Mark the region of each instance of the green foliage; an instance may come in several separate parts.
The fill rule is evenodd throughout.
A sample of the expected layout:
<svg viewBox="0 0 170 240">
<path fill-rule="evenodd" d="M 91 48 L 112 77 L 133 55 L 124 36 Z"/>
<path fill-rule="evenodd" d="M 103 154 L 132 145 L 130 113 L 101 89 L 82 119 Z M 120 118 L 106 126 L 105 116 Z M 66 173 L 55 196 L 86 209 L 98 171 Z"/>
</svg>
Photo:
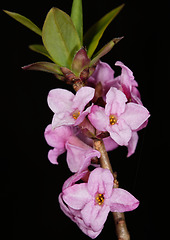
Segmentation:
<svg viewBox="0 0 170 240">
<path fill-rule="evenodd" d="M 31 50 L 41 54 L 47 57 L 53 61 L 53 60 L 46 49 L 42 44 L 31 44 L 33 45 L 29 45 L 29 47 Z"/>
<path fill-rule="evenodd" d="M 76 29 L 80 39 L 81 46 L 83 46 L 83 13 L 82 4 L 82 0 L 73 0 L 72 8 L 71 13 L 71 18 Z"/>
<path fill-rule="evenodd" d="M 97 63 L 99 59 L 109 52 L 113 47 L 121 38 L 115 38 L 107 44 L 99 51 L 94 56 L 94 51 L 95 51 L 102 36 L 105 30 L 112 21 L 117 15 L 125 4 L 123 4 L 116 8 L 112 10 L 103 17 L 88 30 L 83 39 L 83 17 L 82 0 L 73 0 L 71 12 L 71 16 L 70 16 L 61 10 L 57 8 L 52 8 L 48 13 L 45 20 L 42 31 L 32 21 L 25 17 L 17 13 L 4 10 L 4 12 L 34 32 L 42 37 L 43 44 L 34 44 L 29 46 L 30 49 L 47 57 L 55 63 L 43 62 L 39 62 L 31 64 L 27 66 L 23 67 L 23 69 L 36 70 L 50 72 L 56 75 L 60 79 L 62 79 L 63 71 L 60 70 L 60 67 L 69 71 L 76 77 L 83 77 L 87 75 L 91 75 L 95 68 L 95 64 Z"/>
<path fill-rule="evenodd" d="M 37 34 L 41 36 L 42 36 L 42 32 L 41 31 L 32 21 L 25 17 L 17 13 L 8 11 L 6 10 L 3 11 L 8 14 L 8 15 L 16 20 L 31 30 Z"/>
<path fill-rule="evenodd" d="M 71 19 L 69 15 L 57 8 L 52 8 L 47 15 L 46 20 L 45 20 L 42 32 L 42 37 L 44 45 L 47 50 L 53 59 L 55 63 L 56 63 L 61 66 L 64 66 L 70 68 L 72 63 L 73 58 L 75 54 L 81 47 L 80 39 Z"/>
<path fill-rule="evenodd" d="M 104 32 L 107 27 L 117 15 L 124 6 L 124 4 L 123 4 L 118 7 L 114 9 L 108 13 L 103 17 L 89 29 L 86 33 L 84 37 L 84 47 L 85 45 L 87 49 L 87 53 L 90 58 L 91 58 Z"/>
<path fill-rule="evenodd" d="M 32 70 L 43 71 L 52 73 L 56 75 L 62 75 L 62 73 L 59 66 L 53 63 L 49 62 L 35 62 L 37 63 L 33 63 L 29 65 L 22 67 L 24 70 Z"/>
<path fill-rule="evenodd" d="M 119 37 L 121 38 L 115 38 L 113 39 L 102 48 L 96 53 L 91 61 L 90 67 L 91 66 L 96 63 L 99 59 L 105 55 L 110 51 L 111 51 L 111 50 L 115 44 L 116 44 L 124 37 Z"/>
</svg>

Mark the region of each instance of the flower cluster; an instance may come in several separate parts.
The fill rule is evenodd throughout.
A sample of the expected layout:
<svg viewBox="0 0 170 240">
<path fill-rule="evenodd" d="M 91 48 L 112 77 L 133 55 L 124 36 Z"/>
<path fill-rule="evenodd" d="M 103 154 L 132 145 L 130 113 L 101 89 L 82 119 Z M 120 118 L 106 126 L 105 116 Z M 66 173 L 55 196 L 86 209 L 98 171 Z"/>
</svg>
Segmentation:
<svg viewBox="0 0 170 240">
<path fill-rule="evenodd" d="M 42 38 L 42 44 L 34 44 L 29 46 L 30 49 L 43 55 L 53 61 L 47 62 L 41 61 L 30 64 L 21 68 L 28 70 L 35 70 L 48 72 L 53 74 L 60 80 L 72 85 L 77 94 L 74 94 L 70 91 L 58 88 L 50 91 L 48 97 L 48 104 L 50 108 L 54 113 L 52 123 L 47 126 L 45 130 L 45 138 L 48 144 L 54 148 L 49 151 L 48 156 L 51 163 L 58 164 L 58 157 L 67 150 L 66 158 L 68 167 L 73 174 L 70 178 L 66 180 L 58 199 L 62 210 L 70 219 L 76 223 L 83 232 L 92 238 L 96 238 L 102 230 L 109 212 L 115 212 L 113 216 L 118 216 L 117 212 L 131 211 L 138 207 L 139 201 L 127 191 L 118 187 L 118 181 L 114 178 L 109 160 L 106 152 L 113 150 L 119 146 L 126 146 L 128 150 L 127 158 L 135 152 L 138 140 L 138 131 L 146 126 L 150 115 L 147 109 L 143 106 L 138 89 L 138 85 L 134 78 L 132 71 L 121 62 L 119 60 L 115 65 L 121 67 L 121 75 L 117 77 L 114 76 L 114 70 L 106 63 L 99 60 L 110 51 L 123 37 L 114 38 L 105 45 L 96 54 L 95 51 L 105 30 L 125 5 L 123 4 L 111 10 L 88 29 L 86 33 L 83 32 L 83 13 L 82 0 L 73 0 L 71 11 L 70 15 L 55 7 L 51 8 L 47 15 L 43 25 L 42 30 L 27 18 L 17 13 L 4 10 L 8 15 L 27 27 Z M 118 224 L 116 218 L 114 218 L 118 239 L 129 239 L 127 230 L 125 224 Z M 117 229 L 121 225 L 121 232 Z M 96 144 L 100 142 L 100 147 Z"/>
<path fill-rule="evenodd" d="M 62 192 L 59 196 L 59 201 L 62 211 L 78 225 L 83 232 L 92 238 L 96 238 L 101 231 L 107 218 L 109 212 L 121 212 L 130 211 L 134 209 L 139 205 L 139 201 L 128 192 L 120 188 L 113 188 L 114 180 L 110 170 L 101 168 L 98 164 L 94 165 L 94 160 L 100 158 L 100 152 L 93 148 L 93 140 L 99 138 L 103 138 L 107 152 L 119 146 L 127 146 L 128 150 L 128 157 L 134 153 L 138 140 L 138 136 L 137 132 L 147 125 L 147 121 L 150 115 L 147 109 L 143 106 L 137 86 L 138 85 L 134 78 L 132 71 L 121 62 L 114 64 L 122 68 L 121 75 L 115 78 L 114 72 L 109 65 L 103 62 L 99 61 L 93 74 L 88 78 L 85 86 L 80 88 L 75 94 L 67 90 L 57 88 L 50 91 L 48 97 L 48 104 L 50 108 L 54 113 L 52 124 L 48 125 L 45 131 L 45 137 L 48 144 L 54 148 L 48 152 L 48 157 L 51 163 L 58 164 L 58 156 L 67 151 L 67 161 L 70 171 L 74 173 L 63 185 Z M 91 164 L 97 168 L 90 172 L 88 168 Z M 76 183 L 81 179 L 83 183 Z"/>
</svg>

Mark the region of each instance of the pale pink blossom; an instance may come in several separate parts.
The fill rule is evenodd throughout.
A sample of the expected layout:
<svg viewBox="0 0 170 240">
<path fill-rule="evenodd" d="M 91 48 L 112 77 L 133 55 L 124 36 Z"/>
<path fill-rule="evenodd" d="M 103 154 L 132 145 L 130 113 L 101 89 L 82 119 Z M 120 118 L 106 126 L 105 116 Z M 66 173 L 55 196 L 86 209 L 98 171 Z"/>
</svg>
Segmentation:
<svg viewBox="0 0 170 240">
<path fill-rule="evenodd" d="M 84 233 L 89 236 L 89 237 L 93 239 L 97 237 L 100 233 L 103 230 L 101 229 L 98 231 L 93 231 L 91 227 L 86 225 L 83 220 L 82 217 L 81 212 L 80 210 L 76 210 L 72 208 L 64 202 L 63 197 L 63 192 L 59 194 L 59 196 L 58 198 L 61 210 L 65 213 L 65 215 L 69 217 L 73 222 L 75 222 L 82 231 Z M 81 179 L 86 178 L 89 174 L 89 172 L 87 171 L 82 171 L 84 172 L 79 172 L 75 174 L 65 181 L 64 185 L 63 186 L 62 191 L 64 191 L 67 188 L 72 186 L 78 181 Z"/>
<path fill-rule="evenodd" d="M 135 103 L 129 102 L 127 104 L 127 99 L 124 93 L 116 88 L 111 87 L 106 96 L 106 104 L 105 108 L 95 105 L 92 107 L 91 112 L 88 117 L 93 126 L 100 131 L 107 131 L 110 133 L 110 137 L 118 144 L 127 146 L 129 142 L 132 137 L 132 132 L 138 130 L 146 121 L 150 115 L 148 111 L 144 106 Z"/>
<path fill-rule="evenodd" d="M 119 79 L 115 79 L 114 76 L 114 70 L 109 66 L 110 65 L 104 62 L 100 61 L 99 61 L 93 74 L 88 79 L 88 83 L 89 85 L 95 87 L 99 83 L 101 83 L 102 87 L 102 96 L 105 101 L 105 96 L 109 89 L 109 88 L 114 86 L 115 87 L 119 88 Z"/>
<path fill-rule="evenodd" d="M 90 111 L 90 107 L 85 108 L 88 103 L 93 99 L 95 90 L 93 88 L 89 87 L 81 87 L 83 88 L 79 89 L 75 95 L 71 92 L 67 90 L 58 88 L 56 89 L 51 90 L 48 95 L 48 104 L 50 108 L 54 113 L 53 119 L 52 122 L 52 127 L 54 128 L 65 125 L 66 126 L 74 126 L 78 125 L 84 120 L 86 116 Z"/>
<path fill-rule="evenodd" d="M 63 154 L 66 150 L 67 152 L 67 158 L 66 158 L 68 166 L 71 172 L 76 172 L 86 170 L 91 163 L 91 159 L 94 157 L 100 157 L 100 153 L 82 141 L 76 136 L 74 135 L 73 130 L 72 128 L 67 126 L 63 126 L 53 129 L 51 123 L 50 126 L 49 124 L 45 130 L 45 131 L 44 135 L 47 142 L 50 146 L 54 147 L 54 149 L 50 150 L 48 154 L 48 157 L 51 163 L 55 164 L 59 164 L 57 160 L 59 155 Z"/>
<path fill-rule="evenodd" d="M 110 211 L 113 212 L 120 212 L 131 211 L 137 208 L 139 204 L 139 202 L 135 197 L 125 190 L 118 188 L 113 188 L 113 183 L 114 179 L 112 173 L 107 169 L 97 168 L 92 171 L 90 175 L 87 183 L 73 184 L 73 180 L 74 176 L 70 177 L 73 179 L 67 181 L 60 196 L 60 204 L 62 209 L 66 214 L 68 216 L 79 225 L 80 224 L 82 231 L 91 237 L 94 238 L 100 233 L 103 228 L 105 222 Z M 72 184 L 69 183 L 72 182 Z"/>
<path fill-rule="evenodd" d="M 75 136 L 73 136 L 69 138 L 65 146 L 66 146 L 67 154 L 67 161 L 70 171 L 75 172 L 80 172 L 86 170 L 91 164 L 91 159 L 95 157 L 100 157 L 100 152 L 94 149 L 88 145 L 86 144 L 77 137 Z"/>
<path fill-rule="evenodd" d="M 73 132 L 71 128 L 67 126 L 63 126 L 53 129 L 51 124 L 49 124 L 46 128 L 44 134 L 44 136 L 48 144 L 49 145 L 55 149 L 53 149 L 49 150 L 48 154 L 48 158 L 50 162 L 54 164 L 58 164 L 58 163 L 57 159 L 59 155 L 60 155 L 66 151 L 66 147 L 65 147 L 67 140 L 68 142 L 69 137 L 73 135 Z"/>
<path fill-rule="evenodd" d="M 134 78 L 133 73 L 131 70 L 120 61 L 118 61 L 114 64 L 117 66 L 120 66 L 122 68 L 121 75 L 116 78 L 116 79 L 119 83 L 121 87 L 119 89 L 123 91 L 126 96 L 128 100 L 128 101 L 133 102 L 140 104 L 142 104 L 140 94 L 137 88 L 138 86 L 138 84 Z"/>
</svg>

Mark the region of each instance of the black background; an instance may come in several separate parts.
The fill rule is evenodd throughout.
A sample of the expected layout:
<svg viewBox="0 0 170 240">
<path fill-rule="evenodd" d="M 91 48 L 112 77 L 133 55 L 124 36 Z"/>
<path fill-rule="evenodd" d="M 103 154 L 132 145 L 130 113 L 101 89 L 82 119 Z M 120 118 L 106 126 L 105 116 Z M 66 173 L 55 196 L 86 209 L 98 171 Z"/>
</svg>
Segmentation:
<svg viewBox="0 0 170 240">
<path fill-rule="evenodd" d="M 47 59 L 27 49 L 29 44 L 41 43 L 41 38 L 9 17 L 1 11 L 0 15 L 1 35 L 1 144 L 0 174 L 1 180 L 0 192 L 2 202 L 0 206 L 0 223 L 2 239 L 30 238 L 35 237 L 39 239 L 43 237 L 49 240 L 59 238 L 89 239 L 78 228 L 78 227 L 67 218 L 60 209 L 57 198 L 64 182 L 71 174 L 68 169 L 65 159 L 65 154 L 60 157 L 58 166 L 51 164 L 47 158 L 49 148 L 44 139 L 44 129 L 51 121 L 53 115 L 47 104 L 47 95 L 50 89 L 60 87 L 69 89 L 69 87 L 60 82 L 52 75 L 40 72 L 23 71 L 20 67 L 30 63 Z M 128 66 L 134 73 L 135 79 L 138 81 L 143 103 L 151 113 L 151 117 L 148 126 L 139 133 L 140 137 L 135 154 L 128 159 L 126 158 L 127 150 L 123 147 L 109 153 L 113 169 L 118 172 L 118 177 L 121 187 L 127 190 L 140 200 L 140 206 L 135 211 L 126 213 L 127 224 L 133 240 L 161 239 L 162 212 L 166 206 L 166 192 L 164 188 L 163 173 L 168 165 L 166 142 L 168 142 L 168 100 L 168 81 L 169 75 L 167 66 L 167 54 L 168 48 L 166 44 L 168 38 L 168 15 L 164 12 L 168 9 L 168 5 L 160 1 L 112 1 L 108 0 L 102 1 L 87 0 L 83 2 L 84 12 L 84 32 L 96 21 L 109 11 L 122 3 L 126 3 L 125 7 L 106 31 L 100 42 L 99 48 L 114 37 L 124 36 L 123 40 L 106 56 L 102 60 L 109 63 L 116 70 L 116 74 L 121 72 L 113 65 L 118 59 Z M 11 1 L 5 0 L 0 8 L 17 12 L 29 18 L 41 27 L 48 11 L 54 6 L 63 10 L 69 14 L 72 2 L 68 0 L 58 1 Z M 98 239 L 110 238 L 115 239 L 113 219 L 110 214 L 103 230 Z"/>
</svg>

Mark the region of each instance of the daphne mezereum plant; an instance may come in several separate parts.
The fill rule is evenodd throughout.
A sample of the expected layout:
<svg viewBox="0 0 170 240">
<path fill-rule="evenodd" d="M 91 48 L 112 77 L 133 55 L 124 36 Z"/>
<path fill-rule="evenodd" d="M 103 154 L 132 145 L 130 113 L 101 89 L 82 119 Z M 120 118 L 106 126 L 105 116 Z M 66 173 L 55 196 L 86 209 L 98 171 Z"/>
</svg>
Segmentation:
<svg viewBox="0 0 170 240">
<path fill-rule="evenodd" d="M 117 238 L 123 240 L 130 239 L 125 220 L 124 212 L 136 209 L 140 202 L 126 190 L 119 188 L 119 184 L 117 180 L 117 174 L 113 170 L 107 152 L 113 150 L 119 146 L 126 146 L 128 151 L 127 157 L 131 156 L 135 151 L 138 140 L 138 131 L 146 127 L 150 115 L 147 109 L 143 106 L 138 88 L 138 84 L 135 80 L 132 71 L 120 61 L 116 61 L 115 65 L 121 68 L 121 75 L 114 78 L 114 70 L 106 63 L 99 60 L 112 49 L 115 44 L 119 42 L 122 38 L 115 38 L 108 42 L 102 49 L 95 53 L 98 43 L 107 27 L 125 5 L 122 5 L 112 10 L 103 17 L 96 23 L 83 35 L 83 25 L 82 0 L 73 0 L 73 2 L 70 16 L 58 8 L 52 8 L 47 15 L 42 30 L 31 21 L 22 15 L 4 10 L 10 16 L 42 37 L 43 44 L 29 45 L 30 49 L 46 56 L 51 61 L 47 62 L 37 62 L 23 67 L 23 69 L 45 71 L 54 74 L 57 79 L 73 86 L 73 92 L 63 89 L 57 88 L 50 91 L 48 95 L 48 104 L 54 115 L 51 123 L 45 128 L 45 138 L 48 144 L 54 148 L 49 151 L 48 156 L 51 163 L 58 164 L 58 157 L 67 150 L 67 155 L 66 159 L 68 166 L 73 175 L 63 183 L 62 191 L 58 198 L 61 209 L 85 234 L 92 238 L 96 238 L 102 230 L 110 210 L 113 214 Z"/>
</svg>

